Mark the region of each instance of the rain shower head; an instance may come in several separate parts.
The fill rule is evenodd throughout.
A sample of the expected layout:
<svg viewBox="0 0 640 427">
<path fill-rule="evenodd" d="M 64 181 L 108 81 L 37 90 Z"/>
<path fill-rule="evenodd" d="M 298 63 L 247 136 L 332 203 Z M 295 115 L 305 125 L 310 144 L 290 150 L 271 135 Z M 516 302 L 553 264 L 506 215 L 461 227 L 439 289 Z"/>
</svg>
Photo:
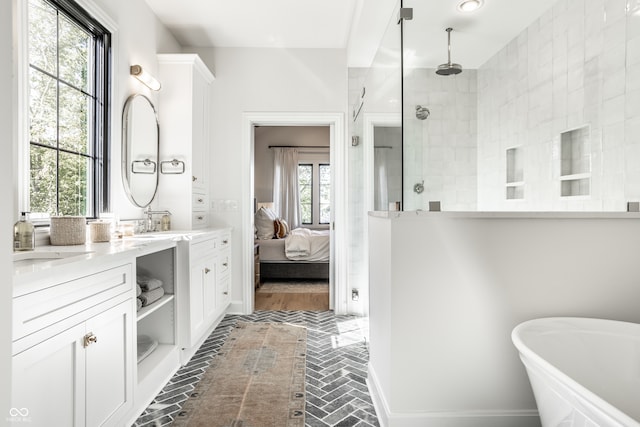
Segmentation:
<svg viewBox="0 0 640 427">
<path fill-rule="evenodd" d="M 448 62 L 444 64 L 439 65 L 436 71 L 436 74 L 445 76 L 458 74 L 462 72 L 462 67 L 460 64 L 452 63 L 451 60 L 451 34 L 452 28 L 449 27 L 445 30 L 448 35 Z"/>
</svg>

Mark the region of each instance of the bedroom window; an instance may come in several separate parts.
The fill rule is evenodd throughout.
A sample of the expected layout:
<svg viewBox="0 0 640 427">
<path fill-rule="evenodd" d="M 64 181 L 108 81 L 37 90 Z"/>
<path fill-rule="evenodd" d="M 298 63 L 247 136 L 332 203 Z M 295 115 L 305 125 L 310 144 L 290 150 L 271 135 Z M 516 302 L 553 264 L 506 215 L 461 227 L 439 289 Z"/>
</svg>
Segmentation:
<svg viewBox="0 0 640 427">
<path fill-rule="evenodd" d="M 325 163 L 302 163 L 298 165 L 298 181 L 301 212 L 301 221 L 303 225 L 311 226 L 324 225 L 329 225 L 331 218 L 331 172 L 330 165 Z"/>
<path fill-rule="evenodd" d="M 109 133 L 108 98 L 110 75 L 110 33 L 74 2 L 67 0 L 29 0 L 28 13 L 28 56 L 29 178 L 28 211 L 53 215 L 74 215 L 93 217 L 108 209 L 108 149 Z"/>
<path fill-rule="evenodd" d="M 298 164 L 298 180 L 300 204 L 301 212 L 300 210 L 302 224 L 309 225 L 313 224 L 313 168 L 313 164 Z"/>
<path fill-rule="evenodd" d="M 319 164 L 319 209 L 320 217 L 319 224 L 329 224 L 331 216 L 331 170 L 329 164 Z"/>
</svg>

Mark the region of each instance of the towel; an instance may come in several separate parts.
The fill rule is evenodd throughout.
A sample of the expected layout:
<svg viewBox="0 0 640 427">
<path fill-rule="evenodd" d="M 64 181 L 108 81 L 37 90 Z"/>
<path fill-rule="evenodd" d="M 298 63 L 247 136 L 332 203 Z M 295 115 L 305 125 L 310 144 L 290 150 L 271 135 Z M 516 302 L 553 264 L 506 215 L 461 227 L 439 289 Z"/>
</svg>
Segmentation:
<svg viewBox="0 0 640 427">
<path fill-rule="evenodd" d="M 143 291 L 150 291 L 162 287 L 163 284 L 161 280 L 148 276 L 141 274 L 137 274 L 137 283 L 139 284 Z"/>
<path fill-rule="evenodd" d="M 143 291 L 139 298 L 142 302 L 143 306 L 147 306 L 160 299 L 164 294 L 164 289 L 161 287 L 148 291 Z"/>
<path fill-rule="evenodd" d="M 139 297 L 142 292 L 141 286 L 138 284 L 136 284 L 136 296 Z"/>
<path fill-rule="evenodd" d="M 309 256 L 311 251 L 311 246 L 309 238 L 309 230 L 301 228 L 290 231 L 292 232 L 285 238 L 285 254 L 288 259 L 298 259 Z"/>
<path fill-rule="evenodd" d="M 142 308 L 143 304 L 142 300 L 140 298 L 136 298 L 137 307 L 137 311 L 138 311 Z"/>
</svg>

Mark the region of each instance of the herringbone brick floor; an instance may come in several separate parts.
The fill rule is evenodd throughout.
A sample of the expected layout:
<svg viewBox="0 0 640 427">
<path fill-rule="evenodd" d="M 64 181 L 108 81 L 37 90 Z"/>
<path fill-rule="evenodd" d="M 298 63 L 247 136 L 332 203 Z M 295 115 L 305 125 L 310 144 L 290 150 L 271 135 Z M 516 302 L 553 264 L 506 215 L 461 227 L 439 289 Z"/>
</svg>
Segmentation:
<svg viewBox="0 0 640 427">
<path fill-rule="evenodd" d="M 367 319 L 351 316 L 336 316 L 330 311 L 257 311 L 248 316 L 228 315 L 212 333 L 187 365 L 179 370 L 135 423 L 135 427 L 169 426 L 175 417 L 179 417 L 182 405 L 187 399 L 237 321 L 258 322 L 283 322 L 307 325 L 306 400 L 306 427 L 379 427 L 366 383 L 368 358 L 367 333 L 368 324 Z"/>
</svg>

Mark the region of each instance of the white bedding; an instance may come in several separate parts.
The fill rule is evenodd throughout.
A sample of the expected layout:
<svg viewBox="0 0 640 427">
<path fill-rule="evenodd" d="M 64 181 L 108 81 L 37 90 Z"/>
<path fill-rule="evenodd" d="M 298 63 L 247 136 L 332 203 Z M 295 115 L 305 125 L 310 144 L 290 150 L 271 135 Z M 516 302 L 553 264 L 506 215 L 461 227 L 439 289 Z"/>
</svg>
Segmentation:
<svg viewBox="0 0 640 427">
<path fill-rule="evenodd" d="M 285 255 L 287 259 L 292 260 L 317 261 L 328 261 L 330 252 L 329 234 L 329 230 L 312 230 L 304 228 L 298 228 L 291 231 L 285 239 Z"/>
</svg>

